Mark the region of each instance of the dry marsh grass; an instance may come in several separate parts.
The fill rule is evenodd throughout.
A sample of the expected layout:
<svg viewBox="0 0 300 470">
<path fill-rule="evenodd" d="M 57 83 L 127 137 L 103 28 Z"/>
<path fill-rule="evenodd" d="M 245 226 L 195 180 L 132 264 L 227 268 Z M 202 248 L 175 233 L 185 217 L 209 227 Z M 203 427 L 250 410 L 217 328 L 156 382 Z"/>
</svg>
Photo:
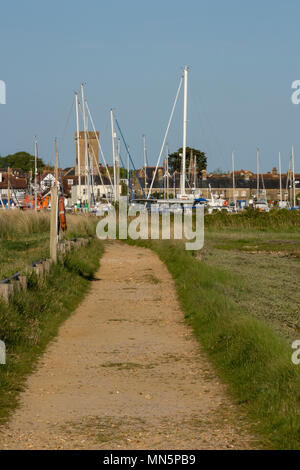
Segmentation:
<svg viewBox="0 0 300 470">
<path fill-rule="evenodd" d="M 10 239 L 21 238 L 25 236 L 42 233 L 46 232 L 50 230 L 50 213 L 36 213 L 33 211 L 27 211 L 25 212 L 17 210 L 11 210 L 9 211 L 0 211 L 0 239 Z"/>
<path fill-rule="evenodd" d="M 24 270 L 27 265 L 42 258 L 48 258 L 49 256 L 50 212 L 43 212 L 37 213 L 33 211 L 22 211 L 16 210 L 4 211 L 0 211 L 0 280 L 17 272 Z M 65 235 L 66 238 L 85 237 L 95 234 L 96 218 L 85 215 L 68 215 L 67 216 L 68 229 Z"/>
</svg>

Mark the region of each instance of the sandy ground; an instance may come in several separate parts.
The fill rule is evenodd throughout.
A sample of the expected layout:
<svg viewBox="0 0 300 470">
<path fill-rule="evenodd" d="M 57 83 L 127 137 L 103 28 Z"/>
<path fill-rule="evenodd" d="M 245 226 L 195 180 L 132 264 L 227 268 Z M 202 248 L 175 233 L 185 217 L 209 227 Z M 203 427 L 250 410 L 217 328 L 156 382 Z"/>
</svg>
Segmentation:
<svg viewBox="0 0 300 470">
<path fill-rule="evenodd" d="M 37 371 L 28 378 L 26 390 L 21 394 L 20 406 L 13 416 L 9 424 L 0 431 L 0 449 L 240 449 L 251 448 L 251 440 L 244 421 L 239 417 L 234 406 L 227 397 L 225 388 L 220 382 L 185 322 L 177 299 L 173 281 L 166 268 L 154 253 L 146 249 L 128 246 L 119 242 L 108 243 L 99 270 L 88 294 L 77 310 L 61 327 L 57 338 L 49 346 L 39 363 Z"/>
</svg>

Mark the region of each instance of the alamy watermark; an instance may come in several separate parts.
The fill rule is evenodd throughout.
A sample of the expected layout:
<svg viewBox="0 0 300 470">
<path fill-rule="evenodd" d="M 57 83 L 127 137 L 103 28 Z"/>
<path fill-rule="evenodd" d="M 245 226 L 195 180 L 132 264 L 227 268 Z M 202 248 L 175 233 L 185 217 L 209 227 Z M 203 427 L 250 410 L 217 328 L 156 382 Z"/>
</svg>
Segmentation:
<svg viewBox="0 0 300 470">
<path fill-rule="evenodd" d="M 108 239 L 117 239 L 124 240 L 130 238 L 134 240 L 140 239 L 145 240 L 149 239 L 156 240 L 167 240 L 171 239 L 178 240 L 185 240 L 185 250 L 202 250 L 204 243 L 204 206 L 197 206 L 193 214 L 192 206 L 188 204 L 183 208 L 178 204 L 170 204 L 168 208 L 163 208 L 158 204 L 152 204 L 149 210 L 142 204 L 131 204 L 128 208 L 127 197 L 120 197 L 118 215 L 115 207 L 100 209 L 103 211 L 99 215 L 104 217 L 97 223 L 96 233 L 99 239 L 103 240 Z"/>
<path fill-rule="evenodd" d="M 292 349 L 294 349 L 295 350 L 293 354 L 292 355 L 292 363 L 296 365 L 299 365 L 300 363 L 300 340 L 295 340 L 292 344 Z"/>
<path fill-rule="evenodd" d="M 0 80 L 0 104 L 6 104 L 6 85 L 4 81 Z"/>
</svg>

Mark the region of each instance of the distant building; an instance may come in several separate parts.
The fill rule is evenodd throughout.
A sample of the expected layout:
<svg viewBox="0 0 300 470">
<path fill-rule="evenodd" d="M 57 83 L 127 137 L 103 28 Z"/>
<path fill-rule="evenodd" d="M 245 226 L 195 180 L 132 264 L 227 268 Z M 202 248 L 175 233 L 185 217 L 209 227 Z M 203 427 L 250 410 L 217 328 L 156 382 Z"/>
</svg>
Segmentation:
<svg viewBox="0 0 300 470">
<path fill-rule="evenodd" d="M 132 185 L 133 189 L 136 194 L 140 195 L 142 194 L 141 185 L 145 193 L 148 193 L 153 177 L 155 173 L 155 168 L 157 167 L 151 166 L 147 166 L 146 169 L 146 176 L 145 173 L 145 168 L 137 169 L 137 171 L 133 173 L 133 180 Z M 164 168 L 162 167 L 158 167 L 155 178 L 153 186 L 153 191 L 155 187 L 157 189 L 163 188 L 163 184 Z"/>
<path fill-rule="evenodd" d="M 233 176 L 231 172 L 223 174 L 207 173 L 207 171 L 203 170 L 195 176 L 192 172 L 187 172 L 186 183 L 186 193 L 192 193 L 195 187 L 197 195 L 207 198 L 210 198 L 212 194 L 229 200 L 238 199 L 248 200 L 254 198 L 271 200 L 276 201 L 280 200 L 280 177 L 275 166 L 272 171 L 260 175 L 259 182 L 259 193 L 257 196 L 257 175 L 249 170 L 243 170 L 235 171 L 235 194 L 233 188 Z M 146 170 L 146 186 L 145 183 L 145 172 L 144 168 L 138 169 L 133 178 L 133 185 L 135 192 L 140 197 L 142 193 L 141 186 L 146 194 L 148 193 L 156 167 L 148 167 Z M 163 167 L 159 167 L 152 188 L 152 193 L 163 195 L 166 191 L 166 184 L 164 184 L 164 176 L 166 173 Z M 175 172 L 169 175 L 169 194 L 174 196 L 180 192 L 180 172 Z M 282 175 L 282 192 L 283 200 L 291 199 L 291 175 L 287 173 Z M 296 194 L 300 193 L 300 174 L 295 174 L 296 184 Z"/>
<path fill-rule="evenodd" d="M 12 200 L 19 201 L 24 198 L 28 187 L 27 179 L 25 177 L 22 171 L 18 169 L 12 169 L 9 180 L 8 182 L 8 174 L 7 169 L 0 169 L 0 207 L 1 205 L 1 200 L 3 201 L 7 199 L 8 195 L 8 186 L 10 186 L 10 195 Z"/>
<path fill-rule="evenodd" d="M 93 179 L 93 184 L 90 185 L 90 193 L 94 200 L 99 201 L 104 198 L 112 199 L 113 191 L 109 178 L 107 176 L 101 175 L 101 180 L 98 174 Z M 73 184 L 70 191 L 71 195 L 71 204 L 76 204 L 80 199 L 82 203 L 83 202 L 87 202 L 88 196 L 88 189 L 86 183 L 85 177 L 81 177 L 81 186 L 79 190 L 78 178 L 77 175 L 74 179 Z M 121 194 L 121 184 L 119 188 Z"/>
</svg>

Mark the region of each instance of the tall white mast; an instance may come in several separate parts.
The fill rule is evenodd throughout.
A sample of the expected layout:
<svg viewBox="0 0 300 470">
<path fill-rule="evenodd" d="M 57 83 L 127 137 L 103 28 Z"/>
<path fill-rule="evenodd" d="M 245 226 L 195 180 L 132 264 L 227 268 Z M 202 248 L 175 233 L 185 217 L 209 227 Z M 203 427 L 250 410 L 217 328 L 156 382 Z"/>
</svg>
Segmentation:
<svg viewBox="0 0 300 470">
<path fill-rule="evenodd" d="M 233 190 L 233 194 L 234 206 L 236 212 L 236 199 L 235 182 L 235 155 L 233 151 L 232 154 L 232 174 Z"/>
<path fill-rule="evenodd" d="M 295 158 L 294 145 L 292 145 L 292 172 L 293 184 L 292 182 L 293 188 L 293 205 L 295 208 L 296 204 L 296 196 L 295 179 Z"/>
<path fill-rule="evenodd" d="M 35 203 L 35 211 L 37 211 L 37 166 L 38 150 L 37 139 L 35 136 L 34 140 L 35 154 L 35 168 L 34 181 L 34 185 Z"/>
<path fill-rule="evenodd" d="M 182 152 L 181 185 L 181 195 L 185 195 L 185 190 L 186 168 L 186 142 L 187 120 L 187 98 L 188 76 L 188 69 L 186 66 L 184 69 L 184 96 L 183 117 L 183 145 Z"/>
<path fill-rule="evenodd" d="M 115 160 L 116 164 L 116 200 L 119 201 L 120 193 L 120 172 L 119 155 L 120 155 L 119 150 L 120 148 L 118 144 L 118 148 L 116 152 L 116 156 Z"/>
<path fill-rule="evenodd" d="M 114 130 L 114 116 L 113 109 L 110 110 L 111 121 L 111 125 L 112 143 L 113 164 L 114 178 L 114 198 L 115 202 L 119 200 L 119 179 L 118 174 L 119 176 L 119 171 L 118 156 L 116 151 L 115 144 L 116 134 Z"/>
<path fill-rule="evenodd" d="M 281 159 L 281 154 L 279 151 L 279 169 L 280 185 L 280 208 L 282 205 L 282 176 Z"/>
<path fill-rule="evenodd" d="M 287 192 L 287 196 L 289 200 L 290 205 L 292 205 L 292 200 L 291 202 L 292 196 L 291 197 L 292 183 L 292 175 L 291 177 L 292 171 L 292 157 L 291 155 L 289 162 L 289 166 L 287 174 L 286 188 Z"/>
<path fill-rule="evenodd" d="M 146 137 L 147 136 L 143 135 L 143 148 L 144 160 L 144 164 L 145 188 L 145 196 L 147 193 L 147 173 L 146 175 L 147 167 L 147 158 L 146 141 Z"/>
<path fill-rule="evenodd" d="M 76 123 L 77 143 L 77 150 L 78 178 L 79 198 L 80 203 L 81 201 L 81 166 L 80 147 L 80 143 L 79 124 L 79 113 L 78 98 L 78 94 L 79 93 L 75 92 L 75 97 L 76 117 Z"/>
<path fill-rule="evenodd" d="M 117 145 L 117 177 L 118 179 L 117 184 L 118 200 L 120 196 L 120 156 L 121 142 L 120 138 L 118 138 Z"/>
<path fill-rule="evenodd" d="M 87 131 L 87 123 L 85 110 L 85 106 L 84 87 L 82 83 L 81 85 L 82 104 L 83 122 L 84 126 L 85 144 L 85 186 L 87 190 L 87 196 L 88 210 L 90 210 L 90 190 L 89 171 L 89 157 L 88 152 Z"/>
<path fill-rule="evenodd" d="M 166 144 L 166 175 L 167 181 L 166 179 L 167 187 L 167 201 L 169 198 L 169 151 L 168 144 Z"/>
<path fill-rule="evenodd" d="M 256 197 L 257 195 L 257 201 L 259 198 L 259 149 L 257 149 L 257 193 Z"/>
<path fill-rule="evenodd" d="M 130 190 L 130 164 L 129 153 L 128 151 L 127 158 L 127 183 L 128 189 L 127 187 L 128 191 L 127 192 L 128 198 L 129 200 Z M 129 147 L 128 148 L 129 150 Z"/>
<path fill-rule="evenodd" d="M 194 193 L 196 193 L 197 185 L 197 157 L 195 154 L 194 159 L 194 170 L 193 168 L 194 174 Z"/>
</svg>

